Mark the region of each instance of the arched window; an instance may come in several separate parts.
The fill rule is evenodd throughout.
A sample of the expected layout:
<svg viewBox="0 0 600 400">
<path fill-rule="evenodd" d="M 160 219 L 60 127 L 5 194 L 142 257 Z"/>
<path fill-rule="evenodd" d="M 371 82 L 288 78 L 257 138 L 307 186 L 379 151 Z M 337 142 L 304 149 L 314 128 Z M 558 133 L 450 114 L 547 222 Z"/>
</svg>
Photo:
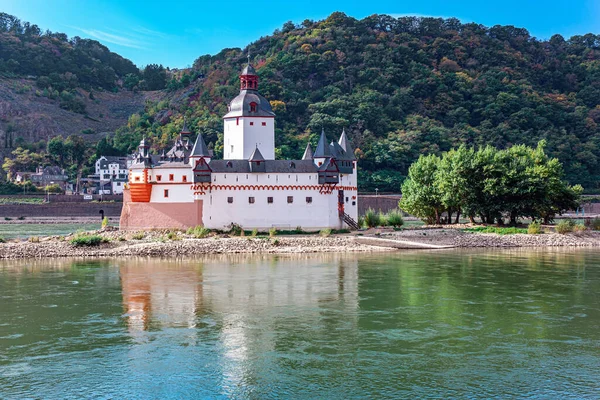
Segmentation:
<svg viewBox="0 0 600 400">
<path fill-rule="evenodd" d="M 257 103 L 253 102 L 251 102 L 250 105 L 250 112 L 257 112 Z"/>
</svg>

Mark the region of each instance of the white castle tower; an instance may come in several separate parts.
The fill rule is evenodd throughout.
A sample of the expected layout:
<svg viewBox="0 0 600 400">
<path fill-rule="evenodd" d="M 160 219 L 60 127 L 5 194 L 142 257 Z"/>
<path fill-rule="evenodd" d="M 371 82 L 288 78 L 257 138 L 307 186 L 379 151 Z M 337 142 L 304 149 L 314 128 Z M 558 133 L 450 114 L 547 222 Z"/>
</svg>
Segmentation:
<svg viewBox="0 0 600 400">
<path fill-rule="evenodd" d="M 257 148 L 266 160 L 275 160 L 274 123 L 274 114 L 268 100 L 258 93 L 258 77 L 252 65 L 249 62 L 240 75 L 240 93 L 229 103 L 229 111 L 224 117 L 224 159 L 229 160 L 241 159 L 248 160 Z"/>
</svg>

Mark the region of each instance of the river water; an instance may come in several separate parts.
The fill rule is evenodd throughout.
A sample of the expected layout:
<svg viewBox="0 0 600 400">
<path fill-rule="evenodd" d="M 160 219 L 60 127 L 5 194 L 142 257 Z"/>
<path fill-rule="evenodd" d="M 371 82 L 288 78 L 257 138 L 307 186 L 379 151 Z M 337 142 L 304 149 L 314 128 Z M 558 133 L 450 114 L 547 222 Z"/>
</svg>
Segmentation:
<svg viewBox="0 0 600 400">
<path fill-rule="evenodd" d="M 424 398 L 599 398 L 600 390 L 600 252 L 585 250 L 477 251 L 404 252 L 372 255 L 230 256 L 174 260 L 145 259 L 11 261 L 0 263 L 0 399 L 43 398 L 183 399 L 196 398 Z"/>
</svg>

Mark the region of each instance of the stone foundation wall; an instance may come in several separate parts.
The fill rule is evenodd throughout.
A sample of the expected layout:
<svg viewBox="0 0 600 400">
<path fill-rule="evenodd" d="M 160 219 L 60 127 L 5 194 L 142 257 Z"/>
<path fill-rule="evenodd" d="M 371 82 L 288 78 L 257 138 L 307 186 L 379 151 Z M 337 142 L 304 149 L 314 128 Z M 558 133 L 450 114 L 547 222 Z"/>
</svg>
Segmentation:
<svg viewBox="0 0 600 400">
<path fill-rule="evenodd" d="M 125 190 L 123 197 L 123 206 L 120 219 L 120 230 L 127 230 L 150 229 L 185 229 L 199 225 L 203 225 L 202 220 L 202 213 L 203 201 L 196 201 L 192 203 L 152 203 L 132 202 L 129 190 Z"/>
</svg>

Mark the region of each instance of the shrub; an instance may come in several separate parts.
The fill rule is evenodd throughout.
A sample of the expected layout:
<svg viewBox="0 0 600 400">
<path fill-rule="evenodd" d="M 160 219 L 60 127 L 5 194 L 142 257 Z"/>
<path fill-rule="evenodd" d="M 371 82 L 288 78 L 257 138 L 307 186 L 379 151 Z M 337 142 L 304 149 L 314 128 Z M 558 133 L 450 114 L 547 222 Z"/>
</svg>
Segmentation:
<svg viewBox="0 0 600 400">
<path fill-rule="evenodd" d="M 133 233 L 132 238 L 134 240 L 143 240 L 145 237 L 145 232 L 138 232 L 134 234 Z"/>
<path fill-rule="evenodd" d="M 477 233 L 493 233 L 501 235 L 514 234 L 523 234 L 527 233 L 527 229 L 522 228 L 510 227 L 496 227 L 488 226 L 490 227 L 483 226 L 479 226 L 481 227 L 467 228 L 462 231 Z"/>
<path fill-rule="evenodd" d="M 104 217 L 102 221 L 101 228 L 103 229 L 107 227 L 109 223 L 108 217 Z"/>
<path fill-rule="evenodd" d="M 393 210 L 388 213 L 386 217 L 387 221 L 387 224 L 394 227 L 399 227 L 403 225 L 404 221 L 402 215 L 399 211 L 395 210 Z"/>
<path fill-rule="evenodd" d="M 241 233 L 243 230 L 240 225 L 233 223 L 232 222 L 230 229 L 228 233 L 234 236 L 241 236 Z"/>
<path fill-rule="evenodd" d="M 273 241 L 273 245 L 275 246 L 278 246 L 280 243 L 278 239 L 276 239 Z"/>
<path fill-rule="evenodd" d="M 301 226 L 297 226 L 294 232 L 294 233 L 301 234 L 303 233 L 303 230 Z"/>
<path fill-rule="evenodd" d="M 73 237 L 70 241 L 71 244 L 78 247 L 83 246 L 96 246 L 102 243 L 107 242 L 107 240 L 101 236 L 97 235 L 92 235 L 83 233 L 85 234 L 78 234 Z"/>
<path fill-rule="evenodd" d="M 575 227 L 575 224 L 573 220 L 569 219 L 564 219 L 557 224 L 555 228 L 556 232 L 560 234 L 565 234 L 573 231 Z"/>
<path fill-rule="evenodd" d="M 381 221 L 380 218 L 380 214 L 375 212 L 374 210 L 369 208 L 366 212 L 364 216 L 364 222 L 366 226 L 370 228 L 380 226 Z"/>
<path fill-rule="evenodd" d="M 179 240 L 179 236 L 178 236 L 177 232 L 169 232 L 167 235 L 167 239 L 172 240 Z"/>
<path fill-rule="evenodd" d="M 6 239 L 2 236 L 0 236 L 0 243 L 5 243 L 6 241 Z"/>
<path fill-rule="evenodd" d="M 325 228 L 320 231 L 320 235 L 323 237 L 327 237 L 331 235 L 332 231 L 333 230 L 329 228 Z"/>
<path fill-rule="evenodd" d="M 534 221 L 530 223 L 527 229 L 527 233 L 530 234 L 541 234 L 542 232 L 541 227 L 541 223 L 537 221 Z"/>
<path fill-rule="evenodd" d="M 269 231 L 269 237 L 273 237 L 277 235 L 277 229 L 274 227 L 272 227 Z"/>
<path fill-rule="evenodd" d="M 380 212 L 378 216 L 379 220 L 379 226 L 388 226 L 389 224 L 388 225 L 387 215 L 381 212 Z"/>
<path fill-rule="evenodd" d="M 207 228 L 199 225 L 198 226 L 191 228 L 190 227 L 186 233 L 200 239 L 206 237 L 210 234 L 211 230 Z"/>
<path fill-rule="evenodd" d="M 252 238 L 256 237 L 258 235 L 258 231 L 256 228 L 252 230 L 251 235 Z"/>
<path fill-rule="evenodd" d="M 19 220 L 25 220 L 25 217 L 24 216 L 20 216 L 16 219 Z"/>
<path fill-rule="evenodd" d="M 358 219 L 357 223 L 358 223 L 359 228 L 364 228 L 365 226 L 365 220 L 364 216 L 359 216 Z"/>
<path fill-rule="evenodd" d="M 584 224 L 575 224 L 573 228 L 573 231 L 576 232 L 582 232 L 586 230 L 588 230 L 587 229 Z"/>
<path fill-rule="evenodd" d="M 37 236 L 32 236 L 28 238 L 28 241 L 32 243 L 39 243 L 40 241 L 39 237 Z"/>
<path fill-rule="evenodd" d="M 595 218 L 590 220 L 589 221 L 589 226 L 592 230 L 596 231 L 600 230 L 600 218 L 598 217 Z"/>
</svg>

